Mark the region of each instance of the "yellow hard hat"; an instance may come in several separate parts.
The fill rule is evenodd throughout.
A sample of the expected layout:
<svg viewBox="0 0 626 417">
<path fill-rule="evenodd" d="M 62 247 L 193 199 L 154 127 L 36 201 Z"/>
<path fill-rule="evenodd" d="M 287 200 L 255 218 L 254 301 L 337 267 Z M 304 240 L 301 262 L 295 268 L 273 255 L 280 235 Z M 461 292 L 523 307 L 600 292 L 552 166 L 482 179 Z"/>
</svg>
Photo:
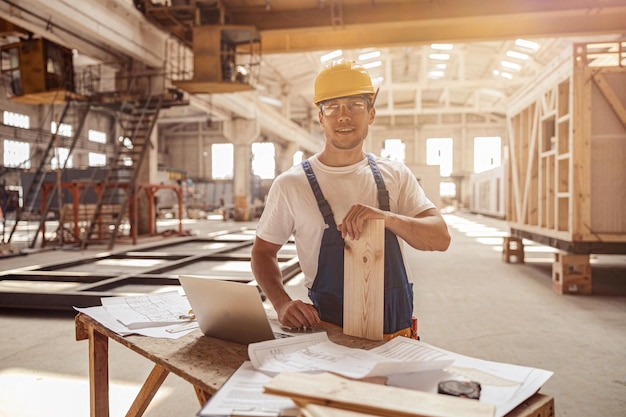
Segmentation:
<svg viewBox="0 0 626 417">
<path fill-rule="evenodd" d="M 318 105 L 319 103 L 330 99 L 355 95 L 374 95 L 375 91 L 369 74 L 362 66 L 357 64 L 353 61 L 343 59 L 333 62 L 324 68 L 318 75 L 315 81 L 315 87 L 314 104 Z"/>
</svg>

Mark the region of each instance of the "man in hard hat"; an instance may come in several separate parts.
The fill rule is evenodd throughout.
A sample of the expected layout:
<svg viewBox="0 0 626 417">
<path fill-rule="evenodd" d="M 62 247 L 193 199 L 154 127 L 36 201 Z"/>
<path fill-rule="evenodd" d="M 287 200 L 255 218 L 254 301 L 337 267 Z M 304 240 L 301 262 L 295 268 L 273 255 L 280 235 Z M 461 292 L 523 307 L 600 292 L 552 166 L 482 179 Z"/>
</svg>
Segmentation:
<svg viewBox="0 0 626 417">
<path fill-rule="evenodd" d="M 270 188 L 264 210 L 258 224 L 251 259 L 252 270 L 259 285 L 276 310 L 281 324 L 293 328 L 314 326 L 321 320 L 339 325 L 343 325 L 344 257 L 344 238 L 358 239 L 367 219 L 385 219 L 385 262 L 384 333 L 388 338 L 398 334 L 409 335 L 412 322 L 413 292 L 403 257 L 401 239 L 417 250 L 445 251 L 451 242 L 447 226 L 438 210 L 426 196 L 411 171 L 402 163 L 376 157 L 363 151 L 363 143 L 375 118 L 374 100 L 376 95 L 369 75 L 365 69 L 352 61 L 341 60 L 333 63 L 322 70 L 316 78 L 314 103 L 319 109 L 319 121 L 325 136 L 325 145 L 322 151 L 278 176 Z M 291 298 L 285 290 L 277 258 L 278 250 L 294 235 L 298 257 L 312 304 Z"/>
</svg>

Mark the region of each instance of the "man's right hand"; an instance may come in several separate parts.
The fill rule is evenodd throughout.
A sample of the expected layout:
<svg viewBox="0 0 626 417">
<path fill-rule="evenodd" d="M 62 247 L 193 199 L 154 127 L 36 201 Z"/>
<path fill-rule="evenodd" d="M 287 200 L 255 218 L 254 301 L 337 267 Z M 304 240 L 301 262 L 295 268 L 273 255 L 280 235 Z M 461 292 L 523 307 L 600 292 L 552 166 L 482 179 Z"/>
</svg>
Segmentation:
<svg viewBox="0 0 626 417">
<path fill-rule="evenodd" d="M 300 300 L 295 300 L 283 304 L 277 311 L 279 322 L 283 325 L 295 329 L 305 327 L 312 327 L 320 323 L 320 319 L 316 310 L 312 304 L 306 303 Z"/>
</svg>

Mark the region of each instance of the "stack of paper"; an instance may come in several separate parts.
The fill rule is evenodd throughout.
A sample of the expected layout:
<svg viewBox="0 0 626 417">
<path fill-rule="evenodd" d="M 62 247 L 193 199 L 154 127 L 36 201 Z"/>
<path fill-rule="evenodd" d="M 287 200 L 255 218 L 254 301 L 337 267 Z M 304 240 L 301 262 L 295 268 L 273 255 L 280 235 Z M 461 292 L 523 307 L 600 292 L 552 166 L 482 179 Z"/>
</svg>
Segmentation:
<svg viewBox="0 0 626 417">
<path fill-rule="evenodd" d="M 320 372 L 329 371 L 352 378 L 360 378 L 378 375 L 387 375 L 387 385 L 427 392 L 436 393 L 439 381 L 450 379 L 468 379 L 479 382 L 482 387 L 480 402 L 495 405 L 495 417 L 502 417 L 531 396 L 552 376 L 552 372 L 539 369 L 476 359 L 450 352 L 410 338 L 398 337 L 374 349 L 367 351 L 340 346 L 329 341 L 324 332 L 311 335 L 273 340 L 249 345 L 248 352 L 252 362 L 246 362 L 231 378 L 227 383 L 200 411 L 199 416 L 203 417 L 228 415 L 227 410 L 236 403 L 249 410 L 249 414 L 237 410 L 237 415 L 256 415 L 261 410 L 265 410 L 264 416 L 278 416 L 282 408 L 289 410 L 294 405 L 289 398 L 284 398 L 281 403 L 277 396 L 263 394 L 263 385 L 279 372 Z M 237 395 L 245 391 L 248 399 Z M 245 384 L 245 390 L 241 390 L 241 384 Z"/>
<path fill-rule="evenodd" d="M 171 291 L 162 293 L 124 297 L 105 297 L 101 299 L 102 305 L 88 308 L 74 308 L 79 311 L 90 316 L 115 332 L 123 336 L 131 334 L 138 334 L 148 336 L 174 339 L 184 336 L 199 326 L 190 314 L 190 305 L 186 298 L 177 291 Z"/>
</svg>

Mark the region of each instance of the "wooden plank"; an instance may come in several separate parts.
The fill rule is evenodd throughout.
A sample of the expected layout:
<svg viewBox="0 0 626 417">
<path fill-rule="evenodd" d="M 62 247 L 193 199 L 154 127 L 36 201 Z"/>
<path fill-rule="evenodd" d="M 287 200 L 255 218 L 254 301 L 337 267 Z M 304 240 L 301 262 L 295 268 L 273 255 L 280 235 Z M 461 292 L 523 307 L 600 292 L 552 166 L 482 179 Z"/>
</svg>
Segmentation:
<svg viewBox="0 0 626 417">
<path fill-rule="evenodd" d="M 146 380 L 126 415 L 128 417 L 138 417 L 142 416 L 158 390 L 170 372 L 157 364 L 156 364 Z"/>
<path fill-rule="evenodd" d="M 108 337 L 97 331 L 92 327 L 88 327 L 89 347 L 90 402 L 90 417 L 109 417 L 109 385 L 108 362 Z"/>
<path fill-rule="evenodd" d="M 573 134 L 571 151 L 572 181 L 570 192 L 572 198 L 572 228 L 569 232 L 571 241 L 597 240 L 591 233 L 591 142 L 592 88 L 591 71 L 585 66 L 578 64 L 573 67 L 574 106 L 573 113 Z"/>
<path fill-rule="evenodd" d="M 359 239 L 355 241 L 346 236 L 344 254 L 344 294 L 343 327 L 344 334 L 374 340 L 383 340 L 384 310 L 384 219 L 370 219 L 365 222 L 363 230 Z"/>
<path fill-rule="evenodd" d="M 265 385 L 265 392 L 269 394 L 288 396 L 300 407 L 305 407 L 311 404 L 318 404 L 355 412 L 387 417 L 392 415 L 398 417 L 492 417 L 495 413 L 495 405 L 468 399 L 370 383 L 346 379 L 330 373 L 313 374 L 295 373 L 281 373 Z"/>
<path fill-rule="evenodd" d="M 310 404 L 300 410 L 302 416 L 305 417 L 371 417 L 375 415 L 351 411 L 344 410 L 336 408 L 314 404 Z"/>
</svg>

